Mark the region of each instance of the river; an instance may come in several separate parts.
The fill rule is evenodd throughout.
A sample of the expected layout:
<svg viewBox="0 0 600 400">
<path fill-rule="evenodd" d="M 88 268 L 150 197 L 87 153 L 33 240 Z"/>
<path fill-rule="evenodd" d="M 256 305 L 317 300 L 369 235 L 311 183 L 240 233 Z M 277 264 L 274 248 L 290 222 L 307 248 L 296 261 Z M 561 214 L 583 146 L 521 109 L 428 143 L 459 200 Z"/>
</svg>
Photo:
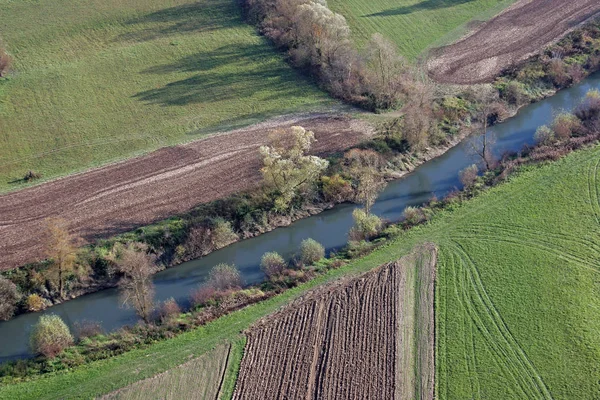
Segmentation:
<svg viewBox="0 0 600 400">
<path fill-rule="evenodd" d="M 318 215 L 298 221 L 287 227 L 280 228 L 254 238 L 238 242 L 204 257 L 155 274 L 156 300 L 163 301 L 172 297 L 182 304 L 186 303 L 191 292 L 205 280 L 210 269 L 219 262 L 232 263 L 238 266 L 247 284 L 260 282 L 264 277 L 259 268 L 260 257 L 267 251 L 276 251 L 288 259 L 297 251 L 301 241 L 310 237 L 323 244 L 329 251 L 344 246 L 347 241 L 347 234 L 352 224 L 352 211 L 357 205 L 343 204 Z M 59 315 L 72 327 L 75 322 L 85 320 L 99 321 L 107 332 L 137 321 L 134 310 L 120 307 L 117 289 L 108 289 L 66 302 L 39 313 L 23 314 L 9 321 L 0 323 L 0 362 L 29 356 L 28 339 L 31 327 L 43 313 L 54 313 Z M 443 155 L 424 164 L 402 179 L 390 183 L 374 205 L 373 212 L 385 219 L 395 221 L 400 219 L 405 208 L 411 205 L 419 205 L 428 200 L 434 194 L 440 198 L 452 190 L 461 187 L 457 172 L 476 161 L 468 152 L 468 147 L 464 141 Z M 517 151 L 527 144 L 533 144 L 533 137 L 537 127 L 550 122 L 555 111 L 563 109 L 570 110 L 577 104 L 589 89 L 600 88 L 600 72 L 573 87 L 562 91 L 554 96 L 524 108 L 514 117 L 492 128 L 496 138 L 495 152 L 499 155 L 507 151 Z"/>
</svg>

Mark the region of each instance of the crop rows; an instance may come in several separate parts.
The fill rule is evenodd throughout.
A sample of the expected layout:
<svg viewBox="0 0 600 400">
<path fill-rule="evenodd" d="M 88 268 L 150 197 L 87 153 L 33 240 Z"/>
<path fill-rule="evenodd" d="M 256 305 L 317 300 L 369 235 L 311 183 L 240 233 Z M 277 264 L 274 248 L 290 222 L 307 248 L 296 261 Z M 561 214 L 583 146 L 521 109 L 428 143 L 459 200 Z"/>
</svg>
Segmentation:
<svg viewBox="0 0 600 400">
<path fill-rule="evenodd" d="M 434 260 L 432 248 L 422 248 L 419 252 L 393 263 L 387 264 L 358 278 L 312 293 L 306 298 L 257 325 L 247 332 L 248 342 L 241 366 L 234 399 L 298 399 L 302 398 L 329 399 L 393 399 L 433 398 L 433 294 Z M 421 311 L 416 316 L 415 306 Z M 417 285 L 424 290 L 415 291 Z"/>
</svg>

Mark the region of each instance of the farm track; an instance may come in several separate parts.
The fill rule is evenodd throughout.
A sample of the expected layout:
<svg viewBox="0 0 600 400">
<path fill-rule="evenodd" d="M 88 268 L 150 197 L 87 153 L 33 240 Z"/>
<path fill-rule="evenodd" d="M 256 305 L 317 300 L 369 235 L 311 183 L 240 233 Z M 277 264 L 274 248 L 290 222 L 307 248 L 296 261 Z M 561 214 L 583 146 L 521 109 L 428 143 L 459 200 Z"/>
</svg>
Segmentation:
<svg viewBox="0 0 600 400">
<path fill-rule="evenodd" d="M 44 258 L 43 240 L 44 220 L 49 217 L 60 217 L 68 221 L 70 231 L 87 242 L 125 232 L 188 211 L 198 204 L 213 201 L 256 186 L 261 181 L 258 148 L 268 142 L 269 132 L 298 124 L 314 131 L 317 141 L 314 147 L 315 153 L 324 154 L 343 150 L 364 140 L 372 130 L 366 123 L 343 116 L 313 114 L 278 119 L 251 127 L 214 136 L 184 145 L 164 148 L 143 156 L 0 196 L 0 269 L 5 270 Z"/>
<path fill-rule="evenodd" d="M 433 399 L 434 371 L 433 300 L 436 254 L 432 245 L 425 245 L 413 254 L 349 281 L 339 282 L 311 293 L 283 310 L 260 322 L 247 332 L 248 342 L 239 373 L 234 399 L 394 399 Z"/>
<path fill-rule="evenodd" d="M 452 249 L 450 253 L 450 268 L 454 273 L 454 282 L 456 294 L 458 295 L 465 310 L 478 331 L 483 337 L 487 346 L 496 356 L 497 364 L 501 365 L 507 378 L 513 380 L 520 393 L 519 398 L 536 399 L 552 399 L 551 395 L 537 371 L 523 350 L 516 341 L 489 297 L 479 275 L 476 265 L 459 242 L 455 241 L 448 247 Z M 468 374 L 476 379 L 477 373 L 474 369 Z M 473 359 L 476 353 L 473 348 L 473 353 L 467 355 Z M 476 368 L 475 362 L 471 368 Z M 478 389 L 472 393 L 479 393 Z"/>
<path fill-rule="evenodd" d="M 495 77 L 505 68 L 528 57 L 558 39 L 577 26 L 600 13 L 600 3 L 596 0 L 519 0 L 519 1 L 456 43 L 433 50 L 427 63 L 427 67 L 432 78 L 441 83 L 471 84 L 491 81 Z"/>
</svg>

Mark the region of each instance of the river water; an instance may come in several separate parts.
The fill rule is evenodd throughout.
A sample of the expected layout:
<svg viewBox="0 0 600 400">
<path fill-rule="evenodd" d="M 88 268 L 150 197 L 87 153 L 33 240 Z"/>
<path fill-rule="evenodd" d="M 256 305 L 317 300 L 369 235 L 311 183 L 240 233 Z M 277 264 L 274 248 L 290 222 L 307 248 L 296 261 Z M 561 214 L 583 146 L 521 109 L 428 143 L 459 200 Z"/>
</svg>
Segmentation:
<svg viewBox="0 0 600 400">
<path fill-rule="evenodd" d="M 352 211 L 357 205 L 344 204 L 315 216 L 298 221 L 287 227 L 280 228 L 257 237 L 239 242 L 204 257 L 155 274 L 156 300 L 163 301 L 172 297 L 182 303 L 186 303 L 192 290 L 198 287 L 206 278 L 210 269 L 219 262 L 232 263 L 238 266 L 247 284 L 260 282 L 264 277 L 259 268 L 260 257 L 267 251 L 276 251 L 288 259 L 297 251 L 301 241 L 307 238 L 314 238 L 330 250 L 344 246 L 347 241 L 347 234 L 352 225 Z M 120 307 L 117 289 L 107 289 L 60 304 L 40 313 L 33 313 L 21 315 L 9 321 L 0 323 L 0 362 L 29 356 L 28 341 L 30 329 L 42 313 L 54 313 L 59 315 L 72 327 L 75 322 L 85 320 L 99 321 L 107 332 L 137 321 L 134 311 Z M 454 189 L 461 187 L 457 172 L 476 161 L 468 153 L 468 146 L 463 142 L 440 157 L 423 164 L 401 180 L 391 182 L 373 207 L 373 212 L 383 218 L 393 221 L 399 220 L 406 206 L 423 204 L 434 194 L 440 198 Z M 555 111 L 563 109 L 570 110 L 577 104 L 589 89 L 600 88 L 600 74 L 595 74 L 580 84 L 561 92 L 550 98 L 524 108 L 513 118 L 492 128 L 497 138 L 495 149 L 497 154 L 521 149 L 525 144 L 534 144 L 533 136 L 537 127 L 550 122 Z"/>
</svg>

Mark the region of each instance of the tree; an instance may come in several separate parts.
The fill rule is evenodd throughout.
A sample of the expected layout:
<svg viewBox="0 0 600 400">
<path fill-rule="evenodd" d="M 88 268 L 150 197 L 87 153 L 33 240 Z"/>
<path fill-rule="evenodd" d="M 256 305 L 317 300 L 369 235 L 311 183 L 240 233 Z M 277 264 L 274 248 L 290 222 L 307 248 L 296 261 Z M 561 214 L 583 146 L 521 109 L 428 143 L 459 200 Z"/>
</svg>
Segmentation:
<svg viewBox="0 0 600 400">
<path fill-rule="evenodd" d="M 17 302 L 21 299 L 21 295 L 18 289 L 14 283 L 7 279 L 0 277 L 0 320 L 9 320 L 14 314 L 16 307 Z"/>
<path fill-rule="evenodd" d="M 54 358 L 66 348 L 73 344 L 73 338 L 68 327 L 59 316 L 52 314 L 50 315 L 42 315 L 37 323 L 33 328 L 30 339 L 30 346 L 35 353 L 41 354 L 49 358 Z"/>
<path fill-rule="evenodd" d="M 154 296 L 155 292 L 153 283 L 151 277 L 156 270 L 152 260 L 147 254 L 147 246 L 139 243 L 134 243 L 126 246 L 118 246 L 114 254 L 116 264 L 118 269 L 123 275 L 119 282 L 119 286 L 123 305 L 126 305 L 134 308 L 136 312 L 146 323 L 150 322 L 151 315 L 154 309 Z"/>
<path fill-rule="evenodd" d="M 55 274 L 55 279 L 57 283 L 60 298 L 64 298 L 64 286 L 66 275 L 74 270 L 76 258 L 76 242 L 68 231 L 67 224 L 65 220 L 58 218 L 51 218 L 47 220 L 47 234 L 48 238 L 46 244 L 46 254 L 52 261 L 50 271 Z"/>
<path fill-rule="evenodd" d="M 242 280 L 241 275 L 239 271 L 235 265 L 225 264 L 227 263 L 221 263 L 212 268 L 209 274 L 208 285 L 218 290 L 226 290 L 240 288 L 242 285 Z"/>
<path fill-rule="evenodd" d="M 288 137 L 288 132 L 279 135 L 271 146 L 261 146 L 260 151 L 264 165 L 261 171 L 267 186 L 275 190 L 277 194 L 275 201 L 275 208 L 279 211 L 288 210 L 294 197 L 300 192 L 304 192 L 313 187 L 320 175 L 329 165 L 328 161 L 315 156 L 307 155 L 314 140 L 314 133 L 299 126 L 293 126 L 289 132 L 293 135 L 293 143 L 289 147 L 285 142 Z"/>
<path fill-rule="evenodd" d="M 489 131 L 488 126 L 502 119 L 506 112 L 501 105 L 497 102 L 498 94 L 496 90 L 492 89 L 481 90 L 478 99 L 481 105 L 480 112 L 480 119 L 483 126 L 483 134 L 473 138 L 469 141 L 469 149 L 470 153 L 480 159 L 486 170 L 490 170 L 493 166 L 494 162 L 493 147 L 496 143 L 496 139 L 494 133 Z"/>
<path fill-rule="evenodd" d="M 352 217 L 353 215 L 354 225 L 349 234 L 350 239 L 356 241 L 367 240 L 379 233 L 382 227 L 382 222 L 379 216 L 368 214 L 362 209 L 357 208 L 353 212 Z"/>
<path fill-rule="evenodd" d="M 366 214 L 370 214 L 372 206 L 380 192 L 384 189 L 387 184 L 381 172 L 381 158 L 379 154 L 374 151 L 370 150 L 352 149 L 346 153 L 345 160 L 349 167 L 349 172 L 356 183 L 356 200 L 364 205 Z"/>
<path fill-rule="evenodd" d="M 323 246 L 318 242 L 311 238 L 309 238 L 302 241 L 300 247 L 300 253 L 301 261 L 306 265 L 313 264 L 325 257 L 325 250 Z"/>
<path fill-rule="evenodd" d="M 477 180 L 478 174 L 478 168 L 476 164 L 472 164 L 472 165 L 465 168 L 459 172 L 459 178 L 464 187 L 467 188 L 471 187 L 475 182 Z"/>
<path fill-rule="evenodd" d="M 267 252 L 262 256 L 260 265 L 261 269 L 270 280 L 278 276 L 282 275 L 286 268 L 287 264 L 283 258 L 276 252 Z"/>
</svg>

